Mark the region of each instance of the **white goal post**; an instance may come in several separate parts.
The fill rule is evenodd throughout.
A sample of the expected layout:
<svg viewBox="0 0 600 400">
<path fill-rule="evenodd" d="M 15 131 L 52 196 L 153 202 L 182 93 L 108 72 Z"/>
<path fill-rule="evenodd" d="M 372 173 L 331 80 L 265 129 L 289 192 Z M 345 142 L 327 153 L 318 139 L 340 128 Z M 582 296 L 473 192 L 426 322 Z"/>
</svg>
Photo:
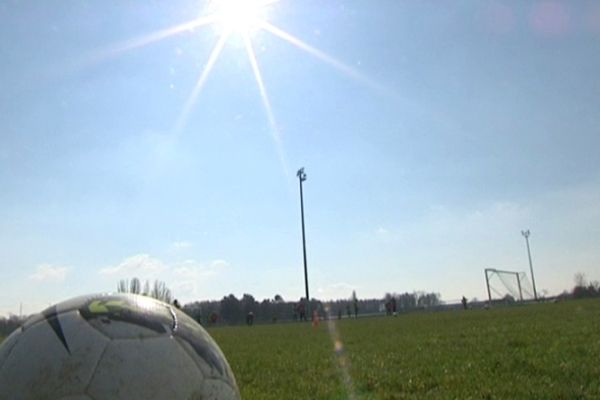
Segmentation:
<svg viewBox="0 0 600 400">
<path fill-rule="evenodd" d="M 510 294 L 520 301 L 523 301 L 523 295 L 522 280 L 527 278 L 525 274 L 526 273 L 514 271 L 503 270 L 492 268 L 485 268 L 484 270 L 486 282 L 486 286 L 488 297 L 489 302 L 492 303 L 492 291 L 493 289 L 496 293 L 500 293 L 496 290 L 489 284 L 492 277 L 497 276 L 500 280 L 508 292 L 507 294 Z M 512 278 L 516 278 L 518 293 L 510 289 L 512 289 L 510 285 L 505 279 L 507 275 Z"/>
</svg>

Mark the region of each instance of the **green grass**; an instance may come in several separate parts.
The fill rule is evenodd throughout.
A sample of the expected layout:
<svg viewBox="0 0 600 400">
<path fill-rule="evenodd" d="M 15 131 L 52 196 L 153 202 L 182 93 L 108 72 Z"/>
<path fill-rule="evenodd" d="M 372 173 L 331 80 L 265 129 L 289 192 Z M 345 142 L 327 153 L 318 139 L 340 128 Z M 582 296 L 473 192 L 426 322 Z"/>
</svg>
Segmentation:
<svg viewBox="0 0 600 400">
<path fill-rule="evenodd" d="M 214 328 L 209 331 L 225 353 L 234 371 L 244 400 L 259 399 L 344 399 L 348 398 L 367 399 L 600 399 L 600 300 L 583 300 L 552 304 L 539 304 L 489 310 L 452 311 L 432 313 L 416 313 L 394 317 L 335 321 L 336 329 L 345 350 L 336 354 L 333 349 L 333 342 L 326 323 L 315 329 L 307 324 L 288 324 L 245 327 Z M 350 379 L 344 379 L 342 364 L 349 373 Z"/>
</svg>

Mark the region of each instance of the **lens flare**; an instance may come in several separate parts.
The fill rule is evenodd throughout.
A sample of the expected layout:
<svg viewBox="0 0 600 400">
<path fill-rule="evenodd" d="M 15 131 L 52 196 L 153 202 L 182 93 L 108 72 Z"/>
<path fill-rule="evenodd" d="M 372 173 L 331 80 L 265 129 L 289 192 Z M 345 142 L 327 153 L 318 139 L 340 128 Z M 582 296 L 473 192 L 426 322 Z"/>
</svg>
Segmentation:
<svg viewBox="0 0 600 400">
<path fill-rule="evenodd" d="M 267 22 L 261 22 L 261 28 L 270 33 L 282 39 L 298 48 L 315 57 L 326 64 L 331 66 L 345 75 L 380 92 L 384 93 L 389 92 L 389 89 L 382 85 L 363 75 L 353 68 L 347 65 L 342 62 L 318 49 L 311 46 L 285 31 Z"/>
<path fill-rule="evenodd" d="M 178 25 L 135 38 L 118 43 L 96 53 L 93 58 L 97 61 L 121 54 L 125 52 L 149 45 L 187 31 L 192 32 L 194 29 L 215 23 L 216 19 L 214 15 L 201 17 Z"/>
<path fill-rule="evenodd" d="M 341 378 L 346 390 L 348 400 L 355 400 L 357 397 L 355 391 L 353 382 L 350 373 L 350 363 L 348 358 L 345 353 L 345 349 L 339 333 L 337 329 L 335 321 L 332 315 L 330 306 L 326 306 L 327 322 L 328 331 L 333 344 L 334 352 L 336 357 Z"/>
<path fill-rule="evenodd" d="M 244 35 L 244 42 L 260 94 L 267 116 L 273 139 L 275 143 L 279 158 L 286 176 L 289 176 L 289 170 L 286 162 L 283 148 L 279 132 L 277 125 L 262 77 L 258 64 L 256 56 L 251 43 L 250 38 L 246 35 Z"/>
<path fill-rule="evenodd" d="M 201 91 L 209 75 L 221 52 L 227 39 L 228 35 L 222 35 L 213 49 L 205 66 L 196 84 L 183 107 L 179 117 L 175 124 L 174 131 L 177 136 L 185 126 L 186 122 L 199 94 Z"/>
</svg>

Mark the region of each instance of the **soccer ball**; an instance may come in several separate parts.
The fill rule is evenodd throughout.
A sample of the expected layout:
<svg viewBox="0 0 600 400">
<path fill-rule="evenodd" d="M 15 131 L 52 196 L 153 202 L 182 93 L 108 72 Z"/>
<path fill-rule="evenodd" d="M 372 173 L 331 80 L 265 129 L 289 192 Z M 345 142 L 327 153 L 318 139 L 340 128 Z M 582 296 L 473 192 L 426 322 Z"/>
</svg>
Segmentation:
<svg viewBox="0 0 600 400">
<path fill-rule="evenodd" d="M 241 399 L 234 376 L 222 352 L 204 329 L 186 314 L 167 304 L 145 296 L 117 294 L 102 294 L 79 297 L 56 305 L 31 318 L 20 328 L 8 337 L 0 347 L 0 399 L 21 400 L 176 400 Z"/>
</svg>

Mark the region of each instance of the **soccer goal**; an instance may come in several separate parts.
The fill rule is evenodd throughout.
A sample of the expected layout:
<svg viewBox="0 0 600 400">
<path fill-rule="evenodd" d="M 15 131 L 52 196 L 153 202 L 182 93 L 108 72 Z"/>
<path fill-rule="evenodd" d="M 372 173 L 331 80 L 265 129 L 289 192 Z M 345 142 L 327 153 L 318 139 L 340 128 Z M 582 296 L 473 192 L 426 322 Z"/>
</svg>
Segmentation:
<svg viewBox="0 0 600 400">
<path fill-rule="evenodd" d="M 495 269 L 496 268 L 486 268 L 485 271 L 486 285 L 489 301 L 511 298 L 519 301 L 523 301 L 524 295 L 528 297 L 533 297 L 528 290 L 528 284 L 527 275 L 523 272 L 512 271 Z"/>
</svg>

